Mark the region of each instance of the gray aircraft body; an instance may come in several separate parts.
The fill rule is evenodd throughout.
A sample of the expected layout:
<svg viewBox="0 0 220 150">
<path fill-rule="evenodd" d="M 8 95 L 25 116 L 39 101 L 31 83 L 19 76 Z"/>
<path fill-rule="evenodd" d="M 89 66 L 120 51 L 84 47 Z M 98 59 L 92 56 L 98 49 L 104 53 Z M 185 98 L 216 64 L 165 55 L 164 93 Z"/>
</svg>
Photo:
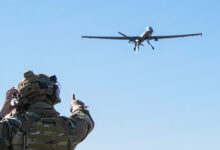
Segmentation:
<svg viewBox="0 0 220 150">
<path fill-rule="evenodd" d="M 151 27 L 146 27 L 145 31 L 139 36 L 128 36 L 120 32 L 118 32 L 121 36 L 90 36 L 82 36 L 82 38 L 90 38 L 101 39 L 105 39 L 122 40 L 128 40 L 129 43 L 134 43 L 134 51 L 138 51 L 139 49 L 139 45 L 143 46 L 142 42 L 143 43 L 146 40 L 147 43 L 154 49 L 154 48 L 149 41 L 152 40 L 158 41 L 159 39 L 176 38 L 181 37 L 196 36 L 201 35 L 202 37 L 202 33 L 187 34 L 175 35 L 156 36 L 152 36 L 153 32 L 153 28 Z"/>
</svg>

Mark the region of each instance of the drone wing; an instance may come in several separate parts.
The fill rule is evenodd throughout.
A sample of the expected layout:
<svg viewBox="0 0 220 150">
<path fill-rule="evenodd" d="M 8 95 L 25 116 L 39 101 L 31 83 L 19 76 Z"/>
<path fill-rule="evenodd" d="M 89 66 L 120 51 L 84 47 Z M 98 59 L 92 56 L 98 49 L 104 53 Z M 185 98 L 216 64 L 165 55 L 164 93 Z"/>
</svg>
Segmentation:
<svg viewBox="0 0 220 150">
<path fill-rule="evenodd" d="M 193 36 L 198 36 L 198 35 L 202 36 L 202 33 L 196 33 L 194 34 L 186 34 L 178 35 L 174 35 L 160 36 L 151 36 L 150 39 L 152 39 L 156 40 L 161 39 L 174 38 L 184 37 Z"/>
<path fill-rule="evenodd" d="M 105 39 L 120 40 L 133 40 L 140 39 L 140 37 L 138 36 L 128 36 L 124 37 L 126 36 L 122 37 L 118 37 L 106 36 L 81 36 L 81 38 L 86 38 L 101 39 Z"/>
</svg>

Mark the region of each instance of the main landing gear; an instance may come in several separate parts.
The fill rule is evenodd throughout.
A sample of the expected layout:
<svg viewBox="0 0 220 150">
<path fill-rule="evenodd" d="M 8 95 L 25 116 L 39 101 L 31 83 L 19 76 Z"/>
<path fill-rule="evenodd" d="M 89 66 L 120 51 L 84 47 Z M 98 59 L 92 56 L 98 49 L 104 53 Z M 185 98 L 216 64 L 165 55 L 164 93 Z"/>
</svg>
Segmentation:
<svg viewBox="0 0 220 150">
<path fill-rule="evenodd" d="M 148 39 L 147 42 L 151 47 L 153 50 L 155 49 L 149 41 Z"/>
</svg>

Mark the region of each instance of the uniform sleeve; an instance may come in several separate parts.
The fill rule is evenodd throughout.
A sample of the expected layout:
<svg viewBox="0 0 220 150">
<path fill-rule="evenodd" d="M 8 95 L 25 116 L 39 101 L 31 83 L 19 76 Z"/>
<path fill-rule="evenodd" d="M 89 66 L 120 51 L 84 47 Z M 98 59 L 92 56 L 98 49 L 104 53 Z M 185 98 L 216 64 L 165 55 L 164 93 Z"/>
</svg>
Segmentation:
<svg viewBox="0 0 220 150">
<path fill-rule="evenodd" d="M 72 113 L 70 117 L 69 117 L 73 127 L 73 129 L 71 133 L 75 139 L 74 140 L 76 143 L 77 144 L 79 143 L 86 138 L 87 135 L 93 130 L 94 126 L 94 122 L 88 110 L 83 108 L 81 108 L 77 110 Z"/>
<path fill-rule="evenodd" d="M 3 150 L 9 150 L 10 144 L 10 137 L 8 124 L 5 122 L 1 122 L 0 120 L 0 149 Z"/>
</svg>

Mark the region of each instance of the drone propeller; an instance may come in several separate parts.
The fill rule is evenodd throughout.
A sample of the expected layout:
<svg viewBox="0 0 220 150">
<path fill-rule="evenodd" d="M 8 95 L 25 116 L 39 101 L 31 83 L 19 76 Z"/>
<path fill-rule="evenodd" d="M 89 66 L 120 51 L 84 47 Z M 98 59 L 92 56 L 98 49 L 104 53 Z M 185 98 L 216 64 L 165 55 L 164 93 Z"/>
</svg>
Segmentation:
<svg viewBox="0 0 220 150">
<path fill-rule="evenodd" d="M 134 43 L 135 44 L 134 51 L 138 51 L 139 49 L 139 45 L 144 46 L 143 44 L 138 44 L 137 41 L 134 40 L 130 38 L 124 34 L 120 32 L 118 32 L 119 34 L 123 36 L 128 38 L 129 39 L 128 43 Z"/>
</svg>

